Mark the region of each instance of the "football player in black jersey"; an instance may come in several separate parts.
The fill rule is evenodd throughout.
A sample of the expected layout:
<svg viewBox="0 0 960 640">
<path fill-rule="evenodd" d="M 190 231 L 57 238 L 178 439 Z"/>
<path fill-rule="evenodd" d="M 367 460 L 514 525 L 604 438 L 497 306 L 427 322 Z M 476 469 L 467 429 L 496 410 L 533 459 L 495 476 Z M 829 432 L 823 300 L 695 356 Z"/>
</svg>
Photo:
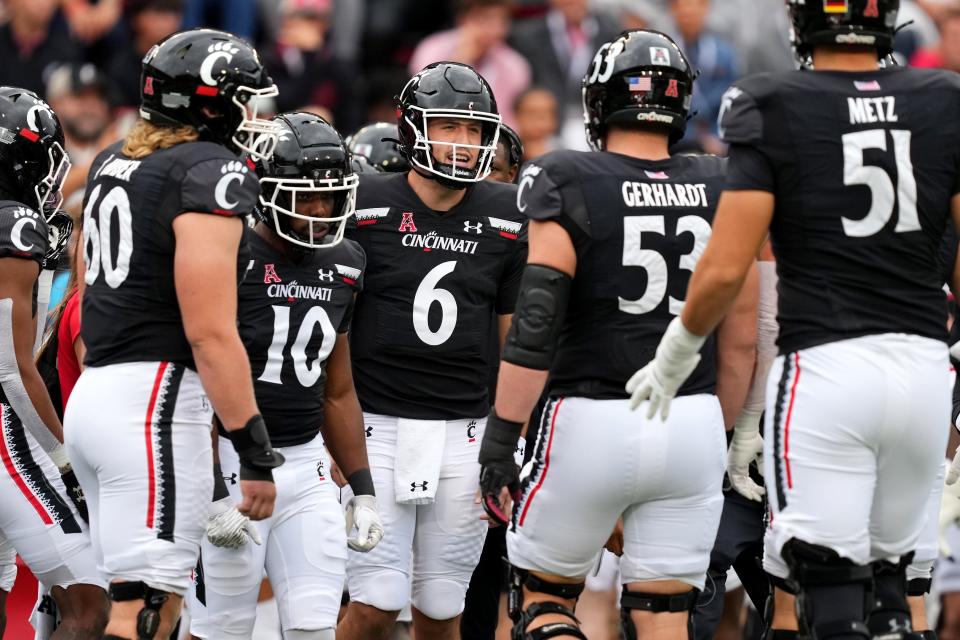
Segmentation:
<svg viewBox="0 0 960 640">
<path fill-rule="evenodd" d="M 0 474 L 0 541 L 16 550 L 61 610 L 61 636 L 99 639 L 107 620 L 108 603 L 88 531 L 82 521 L 85 506 L 64 447 L 62 426 L 32 356 L 37 326 L 45 320 L 37 315 L 37 281 L 44 263 L 55 264 L 63 247 L 54 228 L 62 213 L 57 209 L 62 198 L 60 188 L 71 166 L 64 149 L 64 136 L 57 116 L 40 98 L 28 90 L 0 86 L 0 453 L 5 471 Z M 3 578 L 15 576 L 14 555 L 4 552 Z M 0 585 L 8 591 L 13 583 Z"/>
<path fill-rule="evenodd" d="M 801 633 L 822 638 L 863 638 L 880 633 L 908 634 L 911 628 L 906 567 L 921 535 L 927 498 L 945 448 L 950 404 L 944 296 L 938 265 L 939 248 L 948 218 L 960 219 L 960 159 L 952 142 L 960 133 L 960 78 L 946 71 L 880 67 L 879 60 L 890 54 L 899 0 L 789 1 L 796 51 L 812 70 L 760 75 L 737 82 L 725 95 L 720 125 L 722 137 L 730 144 L 730 172 L 711 240 L 694 275 L 688 303 L 659 346 L 656 358 L 630 382 L 635 403 L 650 398 L 649 413 L 664 409 L 697 362 L 703 339 L 723 316 L 768 232 L 777 259 L 779 350 L 768 384 L 764 462 L 771 518 L 765 541 L 764 568 L 785 588 L 798 592 L 797 610 Z"/>
<path fill-rule="evenodd" d="M 488 530 L 481 556 L 471 578 L 465 598 L 464 610 L 461 618 L 460 631 L 462 640 L 485 640 L 494 636 L 500 615 L 500 601 L 506 573 L 505 560 L 506 554 L 505 527 L 494 527 Z M 514 183 L 519 172 L 523 149 L 522 142 L 516 132 L 507 125 L 501 124 L 497 150 L 487 180 L 510 183 Z M 495 391 L 500 349 L 497 327 L 491 327 L 492 331 L 490 340 L 491 362 L 488 386 L 492 398 Z M 515 454 L 518 464 L 522 465 L 524 451 L 521 438 Z"/>
<path fill-rule="evenodd" d="M 254 170 L 237 155 L 242 152 L 257 160 L 269 157 L 276 142 L 277 124 L 257 117 L 257 99 L 277 93 L 255 50 L 232 34 L 202 28 L 175 34 L 153 47 L 143 59 L 140 119 L 125 139 L 105 149 L 93 162 L 84 203 L 85 283 L 81 334 L 87 349 L 84 368 L 64 415 L 67 446 L 88 500 L 92 535 L 113 599 L 107 638 L 167 638 L 175 623 L 196 562 L 213 486 L 210 424 L 215 409 L 239 456 L 240 511 L 255 520 L 270 516 L 276 496 L 271 473 L 283 460 L 273 449 L 254 397 L 250 367 L 236 325 L 237 283 L 247 262 L 241 241 L 244 216 L 253 211 L 260 190 Z"/>
<path fill-rule="evenodd" d="M 203 638 L 250 638 L 253 631 L 261 578 L 266 568 L 279 608 L 283 637 L 289 640 L 333 640 L 344 580 L 347 547 L 369 552 L 383 536 L 366 452 L 362 416 L 353 385 L 347 336 L 356 292 L 362 288 L 365 256 L 358 243 L 342 238 L 346 220 L 354 214 L 358 179 L 351 167 L 350 156 L 338 132 L 318 115 L 290 112 L 275 118 L 280 125 L 279 141 L 273 156 L 257 165 L 262 188 L 257 225 L 247 233 L 251 254 L 239 295 L 238 316 L 241 334 L 251 362 L 257 403 L 262 412 L 272 444 L 283 454 L 286 463 L 275 474 L 277 506 L 272 517 L 254 523 L 256 545 L 243 544 L 241 521 L 231 504 L 240 498 L 234 482 L 228 488 L 223 479 L 236 477 L 239 462 L 229 446 L 220 446 L 218 516 L 212 518 L 202 549 L 204 610 L 191 619 L 191 634 Z M 346 539 L 338 488 L 330 477 L 331 463 L 325 445 L 352 487 L 353 497 L 347 507 L 348 534 L 356 526 L 358 533 Z"/>
<path fill-rule="evenodd" d="M 366 159 L 377 171 L 386 172 L 407 172 L 411 167 L 398 148 L 398 130 L 395 124 L 383 122 L 376 122 L 365 126 L 349 137 L 346 142 L 352 154 Z"/>
<path fill-rule="evenodd" d="M 351 338 L 354 375 L 367 433 L 367 446 L 386 534 L 380 545 L 370 553 L 349 552 L 347 578 L 351 601 L 337 634 L 341 640 L 385 638 L 403 605 L 412 602 L 416 636 L 422 640 L 455 637 L 468 583 L 481 551 L 487 526 L 474 499 L 477 451 L 485 422 L 492 325 L 500 324 L 504 333 L 512 313 L 525 253 L 525 229 L 515 203 L 516 186 L 485 181 L 497 144 L 500 118 L 489 84 L 469 66 L 448 62 L 431 64 L 407 82 L 397 101 L 400 149 L 413 168 L 408 172 L 361 176 L 355 227 L 347 233 L 362 245 L 368 258 L 364 291 L 358 298 Z"/>
<path fill-rule="evenodd" d="M 684 389 L 668 424 L 635 418 L 623 386 L 633 371 L 652 357 L 654 345 L 684 304 L 687 283 L 711 232 L 710 225 L 725 174 L 725 160 L 712 156 L 671 156 L 668 148 L 685 130 L 694 78 L 685 56 L 670 38 L 656 31 L 628 31 L 600 48 L 582 85 L 587 133 L 594 152 L 558 151 L 527 164 L 521 173 L 518 203 L 530 222 L 531 246 L 514 318 L 503 352 L 496 399 L 480 453 L 482 502 L 492 518 L 507 521 L 511 497 L 517 500 L 506 539 L 512 571 L 514 638 L 585 637 L 572 611 L 587 574 L 621 516 L 623 520 L 621 621 L 626 638 L 683 636 L 705 574 L 721 511 L 725 423 L 739 412 L 749 383 L 742 372 L 752 368 L 757 291 L 748 288 L 731 317 L 709 341 L 703 361 Z M 520 480 L 512 456 L 515 439 L 545 385 L 549 394 L 532 460 Z"/>
</svg>

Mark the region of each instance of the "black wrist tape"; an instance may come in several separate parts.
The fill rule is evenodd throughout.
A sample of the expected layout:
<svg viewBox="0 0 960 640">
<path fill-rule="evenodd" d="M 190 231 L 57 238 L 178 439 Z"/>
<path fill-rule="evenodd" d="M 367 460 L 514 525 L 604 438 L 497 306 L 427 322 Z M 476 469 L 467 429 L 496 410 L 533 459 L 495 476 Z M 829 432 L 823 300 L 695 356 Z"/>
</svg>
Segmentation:
<svg viewBox="0 0 960 640">
<path fill-rule="evenodd" d="M 375 495 L 375 491 L 371 473 L 369 468 L 363 468 L 352 473 L 347 479 L 354 495 Z"/>
</svg>

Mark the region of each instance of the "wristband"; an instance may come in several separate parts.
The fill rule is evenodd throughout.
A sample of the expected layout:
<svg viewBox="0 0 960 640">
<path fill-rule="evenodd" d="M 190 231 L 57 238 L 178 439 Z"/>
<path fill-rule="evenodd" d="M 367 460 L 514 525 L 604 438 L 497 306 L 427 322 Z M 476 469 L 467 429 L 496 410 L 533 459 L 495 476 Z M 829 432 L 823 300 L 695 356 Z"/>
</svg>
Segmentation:
<svg viewBox="0 0 960 640">
<path fill-rule="evenodd" d="M 226 485 L 222 472 L 221 464 L 217 462 L 213 464 L 214 483 L 212 500 L 215 502 L 224 498 L 229 497 L 229 491 Z"/>
<path fill-rule="evenodd" d="M 49 456 L 59 470 L 61 474 L 65 473 L 70 470 L 71 466 L 65 448 L 62 444 L 58 444 L 55 448 L 48 452 Z"/>
<path fill-rule="evenodd" d="M 283 456 L 272 448 L 264 420 L 260 414 L 251 417 L 241 429 L 228 431 L 228 435 L 240 459 L 241 467 L 240 477 L 245 480 L 254 479 L 250 474 L 263 473 L 272 478 L 271 470 L 283 464 L 284 460 Z M 245 468 L 247 473 L 245 478 Z"/>
<path fill-rule="evenodd" d="M 513 455 L 516 449 L 517 443 L 523 428 L 523 423 L 504 420 L 497 415 L 493 409 L 488 417 L 479 454 L 479 460 L 480 464 L 497 461 L 508 460 L 513 460 Z"/>
<path fill-rule="evenodd" d="M 371 473 L 369 468 L 362 468 L 353 473 L 346 479 L 355 495 L 368 495 L 375 496 L 375 491 Z"/>
</svg>

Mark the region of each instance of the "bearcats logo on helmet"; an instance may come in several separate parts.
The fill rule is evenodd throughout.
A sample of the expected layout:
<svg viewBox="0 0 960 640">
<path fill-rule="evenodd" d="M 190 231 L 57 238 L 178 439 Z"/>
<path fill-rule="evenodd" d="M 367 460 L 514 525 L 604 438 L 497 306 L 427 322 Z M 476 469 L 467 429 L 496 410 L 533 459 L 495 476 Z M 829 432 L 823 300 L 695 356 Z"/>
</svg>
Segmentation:
<svg viewBox="0 0 960 640">
<path fill-rule="evenodd" d="M 209 54 L 202 62 L 200 68 L 200 78 L 204 83 L 212 86 L 218 83 L 212 76 L 213 68 L 217 61 L 222 59 L 229 64 L 232 60 L 234 55 L 239 52 L 239 48 L 229 42 L 216 42 L 208 47 Z"/>
<path fill-rule="evenodd" d="M 242 182 L 249 170 L 244 164 L 238 161 L 230 161 L 221 168 L 221 172 L 222 176 L 216 184 L 214 194 L 218 206 L 225 210 L 231 210 L 238 204 L 238 200 L 231 201 L 227 199 L 227 188 L 234 182 Z"/>
</svg>

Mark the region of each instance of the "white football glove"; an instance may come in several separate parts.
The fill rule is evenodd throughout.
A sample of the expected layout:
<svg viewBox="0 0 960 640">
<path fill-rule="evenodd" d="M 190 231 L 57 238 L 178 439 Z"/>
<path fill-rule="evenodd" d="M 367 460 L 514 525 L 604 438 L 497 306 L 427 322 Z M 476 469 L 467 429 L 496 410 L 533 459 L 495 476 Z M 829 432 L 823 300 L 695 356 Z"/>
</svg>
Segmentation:
<svg viewBox="0 0 960 640">
<path fill-rule="evenodd" d="M 951 524 L 960 525 L 960 481 L 960 448 L 951 462 L 945 461 L 946 469 L 945 483 L 939 514 L 939 543 L 941 556 L 950 556 L 952 551 L 946 540 L 946 532 Z"/>
<path fill-rule="evenodd" d="M 763 449 L 763 440 L 759 433 L 760 413 L 747 412 L 743 411 L 736 421 L 730 446 L 728 452 L 727 474 L 733 488 L 738 493 L 750 500 L 761 502 L 766 490 L 760 486 L 750 477 L 749 466 L 755 460 L 759 462 Z"/>
<path fill-rule="evenodd" d="M 376 497 L 372 495 L 358 495 L 351 498 L 347 505 L 345 513 L 346 532 L 348 537 L 347 542 L 350 549 L 360 552 L 367 552 L 373 549 L 384 536 L 384 528 L 379 514 Z M 357 532 L 355 537 L 349 536 L 356 526 Z"/>
<path fill-rule="evenodd" d="M 652 419 L 659 408 L 661 415 L 661 419 L 665 421 L 669 414 L 669 406 L 680 387 L 696 367 L 700 360 L 699 351 L 707 337 L 693 335 L 685 328 L 678 315 L 669 325 L 660 342 L 653 360 L 633 375 L 627 383 L 625 389 L 631 395 L 629 407 L 635 411 L 643 401 L 648 400 L 649 406 L 646 415 L 647 419 Z"/>
<path fill-rule="evenodd" d="M 246 543 L 248 538 L 258 545 L 262 545 L 262 540 L 255 524 L 247 517 L 241 514 L 237 509 L 231 498 L 226 497 L 212 503 L 209 510 L 206 534 L 209 541 L 216 546 L 231 549 L 239 549 Z"/>
</svg>

